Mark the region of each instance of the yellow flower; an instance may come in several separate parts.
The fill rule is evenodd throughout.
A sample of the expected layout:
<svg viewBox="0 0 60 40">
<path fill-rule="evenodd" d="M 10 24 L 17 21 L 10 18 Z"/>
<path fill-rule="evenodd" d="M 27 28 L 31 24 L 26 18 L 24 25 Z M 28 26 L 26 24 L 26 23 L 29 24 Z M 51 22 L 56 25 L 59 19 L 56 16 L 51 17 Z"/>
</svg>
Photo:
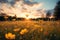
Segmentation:
<svg viewBox="0 0 60 40">
<path fill-rule="evenodd" d="M 15 34 L 10 33 L 6 33 L 8 34 L 5 34 L 5 38 L 8 39 L 15 39 Z"/>
<path fill-rule="evenodd" d="M 22 35 L 28 32 L 28 30 L 26 29 L 22 29 L 24 30 L 21 30 L 20 34 Z"/>
</svg>

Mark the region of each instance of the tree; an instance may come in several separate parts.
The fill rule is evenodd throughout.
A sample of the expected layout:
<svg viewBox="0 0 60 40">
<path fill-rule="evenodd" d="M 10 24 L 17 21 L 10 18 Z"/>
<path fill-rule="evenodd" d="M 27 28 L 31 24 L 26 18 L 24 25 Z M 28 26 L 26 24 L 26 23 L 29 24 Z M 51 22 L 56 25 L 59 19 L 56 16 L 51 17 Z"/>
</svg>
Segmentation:
<svg viewBox="0 0 60 40">
<path fill-rule="evenodd" d="M 46 18 L 49 18 L 51 15 L 50 11 L 48 11 L 46 15 Z"/>
<path fill-rule="evenodd" d="M 54 9 L 54 15 L 57 20 L 60 20 L 60 1 L 58 1 L 56 7 Z"/>
</svg>

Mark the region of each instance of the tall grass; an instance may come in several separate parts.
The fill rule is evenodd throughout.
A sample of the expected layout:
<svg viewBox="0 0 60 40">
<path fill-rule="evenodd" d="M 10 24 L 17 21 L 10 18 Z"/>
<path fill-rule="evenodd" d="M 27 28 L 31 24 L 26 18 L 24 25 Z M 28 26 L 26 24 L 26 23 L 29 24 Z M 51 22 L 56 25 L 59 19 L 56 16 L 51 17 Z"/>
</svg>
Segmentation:
<svg viewBox="0 0 60 40">
<path fill-rule="evenodd" d="M 60 21 L 43 21 L 39 20 L 41 21 L 8 21 L 0 22 L 0 40 L 60 40 Z"/>
</svg>

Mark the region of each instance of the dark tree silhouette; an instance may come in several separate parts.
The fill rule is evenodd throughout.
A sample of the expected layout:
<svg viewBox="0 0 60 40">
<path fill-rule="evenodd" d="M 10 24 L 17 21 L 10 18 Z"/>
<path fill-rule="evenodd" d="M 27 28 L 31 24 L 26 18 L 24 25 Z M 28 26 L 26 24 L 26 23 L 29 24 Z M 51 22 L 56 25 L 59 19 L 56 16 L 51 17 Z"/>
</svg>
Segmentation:
<svg viewBox="0 0 60 40">
<path fill-rule="evenodd" d="M 58 1 L 56 7 L 54 9 L 54 15 L 57 20 L 60 20 L 60 1 Z"/>
<path fill-rule="evenodd" d="M 4 16 L 0 16 L 0 21 L 4 21 Z"/>
<path fill-rule="evenodd" d="M 8 19 L 7 14 L 3 13 L 0 13 L 0 21 L 4 21 Z"/>
<path fill-rule="evenodd" d="M 46 18 L 49 18 L 51 15 L 50 11 L 48 11 L 46 15 Z"/>
<path fill-rule="evenodd" d="M 45 20 L 49 21 L 50 20 L 49 16 L 50 18 L 51 14 L 50 10 L 49 10 L 46 15 L 46 19 Z"/>
</svg>

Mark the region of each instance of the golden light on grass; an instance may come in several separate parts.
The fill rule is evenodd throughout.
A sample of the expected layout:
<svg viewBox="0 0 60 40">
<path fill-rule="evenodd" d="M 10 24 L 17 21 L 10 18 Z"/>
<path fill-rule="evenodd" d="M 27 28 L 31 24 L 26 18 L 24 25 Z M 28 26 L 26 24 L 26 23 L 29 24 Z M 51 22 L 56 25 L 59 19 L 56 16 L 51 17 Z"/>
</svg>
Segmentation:
<svg viewBox="0 0 60 40">
<path fill-rule="evenodd" d="M 44 29 L 42 28 L 40 29 L 41 33 Z"/>
<path fill-rule="evenodd" d="M 21 29 L 20 28 L 16 28 L 12 31 L 17 32 Z"/>
</svg>

